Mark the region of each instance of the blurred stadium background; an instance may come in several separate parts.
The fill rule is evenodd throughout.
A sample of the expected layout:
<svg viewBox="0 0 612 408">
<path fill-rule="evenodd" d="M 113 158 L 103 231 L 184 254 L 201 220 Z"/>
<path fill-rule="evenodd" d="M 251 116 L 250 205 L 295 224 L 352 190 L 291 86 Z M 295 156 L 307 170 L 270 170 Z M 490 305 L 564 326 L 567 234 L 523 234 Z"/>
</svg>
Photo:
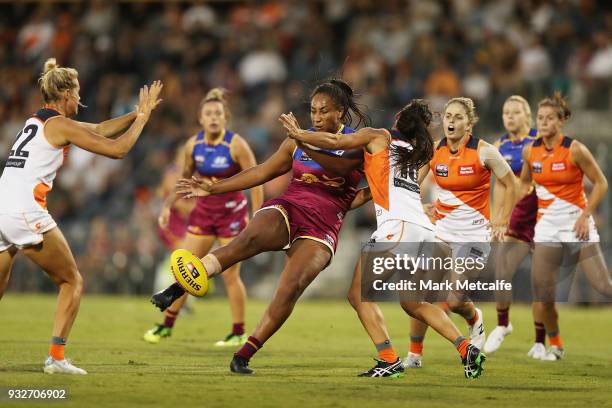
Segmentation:
<svg viewBox="0 0 612 408">
<path fill-rule="evenodd" d="M 156 268 L 162 267 L 166 251 L 156 233 L 161 198 L 156 192 L 164 169 L 172 160 L 176 147 L 198 130 L 197 113 L 199 101 L 210 87 L 221 86 L 229 90 L 232 112 L 230 127 L 248 139 L 260 162 L 272 154 L 285 136 L 276 120 L 281 112 L 298 112 L 302 125 L 308 124 L 309 91 L 323 78 L 343 76 L 360 93 L 375 126 L 388 126 L 397 110 L 413 97 L 425 97 L 437 111 L 450 97 L 462 95 L 474 98 L 481 119 L 474 133 L 491 142 L 502 135 L 501 106 L 507 96 L 518 93 L 528 98 L 534 110 L 539 99 L 557 89 L 567 95 L 574 112 L 565 132 L 588 144 L 610 180 L 612 164 L 608 152 L 612 135 L 612 13 L 607 2 L 591 0 L 528 1 L 336 0 L 332 1 L 88 2 L 21 2 L 0 4 L 0 157 L 5 158 L 23 122 L 41 103 L 36 81 L 46 57 L 56 57 L 61 65 L 75 67 L 79 72 L 82 102 L 88 107 L 79 114 L 79 120 L 96 122 L 131 111 L 140 85 L 158 78 L 164 82 L 163 106 L 155 112 L 135 148 L 125 160 L 117 161 L 95 156 L 73 147 L 49 198 L 49 209 L 67 236 L 85 279 L 86 293 L 151 293 Z M 344 297 L 361 242 L 369 235 L 375 222 L 369 206 L 348 216 L 334 264 L 319 277 L 307 294 L 314 296 Z M 263 254 L 245 263 L 242 274 L 252 296 L 268 297 L 282 266 L 282 253 Z M 54 284 L 32 264 L 21 258 L 15 266 L 10 286 L 11 291 L 56 291 Z M 603 241 L 610 242 L 610 201 L 607 197 L 596 217 Z M 280 194 L 289 178 L 284 176 L 265 185 L 267 198 Z"/>
</svg>

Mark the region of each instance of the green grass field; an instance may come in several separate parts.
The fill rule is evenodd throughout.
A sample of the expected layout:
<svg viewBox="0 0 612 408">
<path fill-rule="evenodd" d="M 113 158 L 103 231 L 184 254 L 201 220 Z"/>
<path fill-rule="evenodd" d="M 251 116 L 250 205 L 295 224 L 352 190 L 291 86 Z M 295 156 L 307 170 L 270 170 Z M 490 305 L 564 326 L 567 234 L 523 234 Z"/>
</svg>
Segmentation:
<svg viewBox="0 0 612 408">
<path fill-rule="evenodd" d="M 0 328 L 2 335 L 0 357 L 0 406 L 29 406 L 103 407 L 132 406 L 214 407 L 233 406 L 343 407 L 370 406 L 556 406 L 612 406 L 612 308 L 587 309 L 562 307 L 560 311 L 563 337 L 566 344 L 566 359 L 559 362 L 532 361 L 525 355 L 532 342 L 533 331 L 529 308 L 517 305 L 510 312 L 515 331 L 506 341 L 502 349 L 488 358 L 484 375 L 476 380 L 466 381 L 455 349 L 431 330 L 428 335 L 423 369 L 409 371 L 406 377 L 397 380 L 356 378 L 356 374 L 372 365 L 375 351 L 350 306 L 344 302 L 303 301 L 287 323 L 252 360 L 255 376 L 241 377 L 231 374 L 228 367 L 233 350 L 213 348 L 212 343 L 225 335 L 229 328 L 227 304 L 221 299 L 196 301 L 194 314 L 180 317 L 173 337 L 157 345 L 145 344 L 141 335 L 161 318 L 145 298 L 85 296 L 67 348 L 67 356 L 89 371 L 89 376 L 48 376 L 41 371 L 50 335 L 55 300 L 53 296 L 9 294 L 0 302 Z M 67 388 L 68 399 L 61 402 L 9 402 L 6 397 L 7 388 Z M 408 319 L 395 303 L 383 307 L 396 349 L 404 356 L 408 337 Z M 247 328 L 251 328 L 262 313 L 265 302 L 249 302 Z M 484 307 L 487 330 L 495 325 L 494 307 L 490 304 Z"/>
</svg>

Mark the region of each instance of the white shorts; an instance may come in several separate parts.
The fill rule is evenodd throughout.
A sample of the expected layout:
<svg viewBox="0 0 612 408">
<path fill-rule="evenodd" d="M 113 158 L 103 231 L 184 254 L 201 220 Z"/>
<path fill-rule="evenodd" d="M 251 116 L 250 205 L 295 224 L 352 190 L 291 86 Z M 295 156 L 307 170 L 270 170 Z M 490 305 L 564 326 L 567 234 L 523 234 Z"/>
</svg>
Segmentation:
<svg viewBox="0 0 612 408">
<path fill-rule="evenodd" d="M 564 222 L 562 227 L 559 226 L 548 221 L 539 220 L 535 227 L 534 239 L 532 240 L 536 243 L 565 243 L 588 242 L 593 243 L 600 242 L 600 238 L 594 222 L 593 218 L 589 216 L 589 239 L 585 241 L 581 241 L 576 237 L 575 233 L 572 229 L 576 220 L 572 220 L 566 223 Z"/>
<path fill-rule="evenodd" d="M 48 212 L 44 211 L 35 211 L 37 212 L 0 214 L 0 252 L 4 251 L 14 246 L 20 249 L 26 247 L 38 244 L 42 242 L 43 238 L 42 234 L 56 227 L 56 223 Z"/>
<path fill-rule="evenodd" d="M 434 231 L 426 228 L 420 225 L 400 220 L 386 220 L 371 236 L 371 243 L 375 244 L 376 250 L 385 250 L 393 253 L 400 252 L 404 253 L 409 252 L 415 252 L 415 256 L 423 242 L 438 242 L 435 236 Z M 409 243 L 415 243 L 414 248 Z"/>
<path fill-rule="evenodd" d="M 436 237 L 449 245 L 452 251 L 452 256 L 455 258 L 482 258 L 486 261 L 491 251 L 491 244 L 490 246 L 491 237 L 488 229 L 484 230 L 479 234 L 470 234 L 452 233 L 436 228 Z"/>
</svg>

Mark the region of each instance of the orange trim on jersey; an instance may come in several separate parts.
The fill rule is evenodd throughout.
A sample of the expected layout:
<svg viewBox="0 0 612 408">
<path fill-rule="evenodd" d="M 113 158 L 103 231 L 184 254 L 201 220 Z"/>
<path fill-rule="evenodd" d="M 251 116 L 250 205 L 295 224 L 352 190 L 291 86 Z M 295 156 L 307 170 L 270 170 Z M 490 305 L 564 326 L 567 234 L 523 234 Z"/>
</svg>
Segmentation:
<svg viewBox="0 0 612 408">
<path fill-rule="evenodd" d="M 455 153 L 451 152 L 444 138 L 436 150 L 430 164 L 430 168 L 437 185 L 451 193 L 459 200 L 466 205 L 482 214 L 488 221 L 490 217 L 490 185 L 491 171 L 481 163 L 479 154 L 480 144 L 479 139 L 470 137 Z M 457 206 L 437 200 L 435 204 L 437 210 L 444 213 L 451 213 Z M 438 220 L 445 216 L 437 216 Z"/>
<path fill-rule="evenodd" d="M 441 200 L 437 200 L 434 204 L 436 211 L 434 212 L 434 216 L 436 220 L 438 220 L 442 219 L 449 213 L 460 207 L 457 205 L 452 205 L 446 204 L 440 201 Z"/>
<path fill-rule="evenodd" d="M 389 175 L 390 171 L 389 164 L 389 149 L 386 148 L 376 153 L 372 154 L 364 150 L 364 170 L 372 195 L 374 203 L 384 208 L 384 209 L 389 210 Z"/>
<path fill-rule="evenodd" d="M 573 141 L 569 138 L 562 136 L 559 142 L 551 150 L 547 149 L 543 142 L 532 145 L 528 161 L 530 168 L 533 181 L 537 184 L 543 187 L 551 194 L 580 208 L 586 208 L 586 202 L 583 181 L 583 171 L 575 164 L 571 158 L 570 146 Z M 544 200 L 538 197 L 538 206 L 541 210 L 547 208 L 552 202 L 552 200 Z"/>
<path fill-rule="evenodd" d="M 542 199 L 538 198 L 538 209 L 545 209 L 549 207 L 554 201 L 554 199 Z M 543 214 L 542 213 L 538 211 L 537 215 L 536 216 L 536 221 L 540 221 L 539 220 Z"/>
<path fill-rule="evenodd" d="M 41 182 L 36 185 L 33 191 L 34 198 L 37 203 L 44 209 L 47 209 L 46 196 L 51 189 L 51 187 L 50 186 L 46 184 Z"/>
</svg>

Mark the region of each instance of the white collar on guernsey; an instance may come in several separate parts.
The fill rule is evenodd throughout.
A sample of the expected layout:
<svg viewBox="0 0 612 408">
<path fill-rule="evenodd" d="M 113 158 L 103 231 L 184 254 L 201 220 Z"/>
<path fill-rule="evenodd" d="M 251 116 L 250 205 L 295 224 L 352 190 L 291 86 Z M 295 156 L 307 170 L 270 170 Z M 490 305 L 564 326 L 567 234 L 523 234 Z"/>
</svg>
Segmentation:
<svg viewBox="0 0 612 408">
<path fill-rule="evenodd" d="M 413 150 L 413 146 L 409 143 L 401 140 L 393 139 L 391 143 L 397 146 L 407 148 L 410 150 Z"/>
</svg>

